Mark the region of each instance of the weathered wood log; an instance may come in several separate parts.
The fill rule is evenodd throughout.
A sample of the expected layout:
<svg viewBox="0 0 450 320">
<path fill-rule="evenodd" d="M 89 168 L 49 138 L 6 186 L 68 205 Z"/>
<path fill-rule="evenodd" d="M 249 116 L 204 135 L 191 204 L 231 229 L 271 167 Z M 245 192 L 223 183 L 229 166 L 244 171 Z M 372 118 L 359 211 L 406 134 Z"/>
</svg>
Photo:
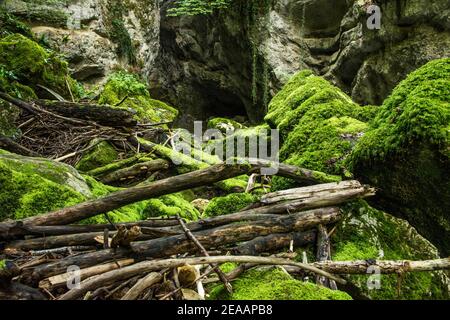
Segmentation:
<svg viewBox="0 0 450 320">
<path fill-rule="evenodd" d="M 137 125 L 137 122 L 134 118 L 134 112 L 124 109 L 114 108 L 104 105 L 99 105 L 62 101 L 42 100 L 38 100 L 34 102 L 41 107 L 47 110 L 65 117 L 75 118 L 94 122 L 100 125 L 112 127 L 133 127 Z"/>
<path fill-rule="evenodd" d="M 299 232 L 283 234 L 272 234 L 267 236 L 254 238 L 254 239 L 240 244 L 236 247 L 232 249 L 232 253 L 236 255 L 257 255 L 261 253 L 277 251 L 287 247 L 290 245 L 291 241 L 293 241 L 294 246 L 303 246 L 309 244 L 314 243 L 316 239 L 316 231 L 314 230 L 303 232 Z"/>
<path fill-rule="evenodd" d="M 320 262 L 325 261 L 331 260 L 330 251 L 330 240 L 327 232 L 327 228 L 322 225 L 318 225 L 317 230 L 317 241 L 316 260 Z M 338 289 L 337 288 L 336 283 L 324 277 L 320 276 L 316 276 L 316 283 L 334 290 Z"/>
<path fill-rule="evenodd" d="M 16 249 L 24 251 L 50 249 L 54 248 L 78 246 L 91 246 L 99 244 L 96 238 L 103 236 L 104 232 L 89 232 L 87 233 L 72 234 L 29 239 L 12 241 L 6 244 L 5 249 L 6 250 Z M 155 230 L 156 236 L 150 231 L 153 229 L 146 229 L 148 234 L 143 234 L 136 238 L 142 241 L 156 238 L 162 236 L 170 236 L 174 233 Z M 113 237 L 118 233 L 114 231 L 109 233 Z M 124 226 L 119 226 L 122 228 L 127 228 Z M 133 226 L 130 228 L 139 227 L 137 226 Z"/>
<path fill-rule="evenodd" d="M 361 194 L 367 196 L 374 195 L 375 190 L 367 186 L 362 185 L 361 183 L 355 180 L 345 181 L 332 183 L 322 184 L 311 186 L 278 191 L 261 196 L 261 203 L 266 204 L 272 204 L 287 201 L 297 201 L 314 197 L 319 198 L 327 198 L 331 196 L 338 199 L 341 195 L 344 199 L 347 195 L 352 196 L 355 194 Z"/>
<path fill-rule="evenodd" d="M 99 232 L 105 229 L 105 228 L 111 231 L 115 231 L 117 226 L 123 226 L 130 227 L 135 225 L 140 226 L 145 234 L 152 234 L 152 232 L 162 234 L 171 235 L 170 231 L 166 233 L 164 230 L 158 229 L 163 227 L 178 226 L 178 221 L 171 219 L 155 219 L 153 220 L 149 220 L 126 223 L 119 223 L 114 226 L 110 224 L 86 225 L 74 225 L 52 226 L 28 226 L 18 221 L 15 227 L 17 229 L 23 234 L 41 236 L 51 236 L 75 234 L 84 233 Z"/>
<path fill-rule="evenodd" d="M 341 177 L 320 172 L 282 163 L 275 163 L 271 161 L 262 159 L 249 158 L 247 160 L 250 164 L 265 167 L 271 166 L 278 169 L 277 175 L 283 177 L 291 179 L 303 185 L 312 185 L 321 183 L 341 181 L 342 179 Z"/>
<path fill-rule="evenodd" d="M 196 171 L 181 175 L 168 178 L 143 186 L 138 186 L 115 192 L 101 198 L 85 202 L 49 213 L 27 218 L 21 221 L 25 225 L 61 225 L 73 223 L 99 214 L 106 213 L 110 211 L 132 203 L 155 197 L 201 186 L 241 175 L 260 168 L 240 164 L 230 165 L 220 164 Z M 13 230 L 15 223 L 0 223 L 0 237 L 5 237 L 17 235 Z"/>
<path fill-rule="evenodd" d="M 38 113 L 38 111 L 29 104 L 19 99 L 15 98 L 4 92 L 0 92 L 0 98 L 30 113 L 30 114 L 37 115 Z"/>
<path fill-rule="evenodd" d="M 133 259 L 126 259 L 108 263 L 95 266 L 89 268 L 81 269 L 79 275 L 81 280 L 87 279 L 87 278 L 113 270 L 119 269 L 132 264 L 135 262 Z M 56 288 L 66 285 L 68 280 L 70 280 L 73 275 L 71 272 L 62 274 L 44 279 L 39 282 L 39 288 L 46 289 L 50 291 Z"/>
<path fill-rule="evenodd" d="M 200 242 L 207 250 L 211 248 L 218 247 L 242 241 L 247 241 L 259 236 L 262 236 L 274 233 L 286 233 L 296 231 L 307 230 L 313 228 L 319 224 L 325 224 L 337 222 L 341 215 L 338 208 L 329 208 L 322 210 L 305 212 L 282 216 L 276 216 L 273 218 L 263 220 L 224 226 L 208 230 L 203 230 L 193 233 Z M 143 259 L 149 257 L 153 258 L 170 256 L 177 253 L 196 252 L 197 248 L 192 243 L 184 234 L 174 236 L 145 241 L 131 243 L 131 249 L 124 248 L 101 250 L 96 252 L 67 257 L 62 260 L 41 265 L 32 270 L 30 275 L 27 275 L 28 281 L 35 281 L 65 272 L 66 268 L 71 265 L 77 265 L 81 268 L 89 267 L 95 265 L 116 259 L 122 259 L 128 257 Z"/>
<path fill-rule="evenodd" d="M 228 225 L 207 230 L 203 230 L 193 233 L 196 239 L 207 249 L 250 240 L 256 237 L 263 236 L 275 233 L 284 233 L 307 230 L 313 228 L 319 224 L 326 224 L 333 223 L 339 220 L 341 215 L 338 209 L 334 208 L 329 208 L 331 209 L 318 212 L 313 211 L 306 213 L 299 213 L 281 216 L 271 219 Z M 148 257 L 166 257 L 174 254 L 188 252 L 195 252 L 196 248 L 184 235 L 177 235 L 175 236 L 155 239 L 151 240 L 132 243 L 131 247 L 135 253 L 143 254 Z"/>
<path fill-rule="evenodd" d="M 141 279 L 131 288 L 129 290 L 121 299 L 122 300 L 136 300 L 142 292 L 150 287 L 155 284 L 159 282 L 163 279 L 163 274 L 156 272 L 152 272 L 148 274 L 148 275 Z"/>
<path fill-rule="evenodd" d="M 112 283 L 125 280 L 137 275 L 167 268 L 174 268 L 189 264 L 192 265 L 230 262 L 243 263 L 251 263 L 271 265 L 287 265 L 296 266 L 304 269 L 308 271 L 326 276 L 340 283 L 345 284 L 345 280 L 310 265 L 284 259 L 248 256 L 214 256 L 212 257 L 205 257 L 178 259 L 157 260 L 141 262 L 118 270 L 107 272 L 94 278 L 87 279 L 80 284 L 80 288 L 72 289 L 58 298 L 60 300 L 71 300 L 80 298 L 87 292 L 99 287 L 111 284 Z"/>
<path fill-rule="evenodd" d="M 349 261 L 329 261 L 317 262 L 310 264 L 331 273 L 336 274 L 368 274 L 369 268 L 378 268 L 381 274 L 393 274 L 405 272 L 420 272 L 442 270 L 450 270 L 450 257 L 440 259 L 419 261 L 401 260 L 396 261 L 384 260 L 371 260 Z"/>
<path fill-rule="evenodd" d="M 0 148 L 20 155 L 32 157 L 38 157 L 41 156 L 37 153 L 22 146 L 16 142 L 9 138 L 4 136 L 0 136 Z"/>
<path fill-rule="evenodd" d="M 105 184 L 109 184 L 122 181 L 130 178 L 134 178 L 141 175 L 156 171 L 168 169 L 170 164 L 167 161 L 160 159 L 139 163 L 127 168 L 119 169 L 99 178 L 100 181 Z"/>
<path fill-rule="evenodd" d="M 109 173 L 123 168 L 131 165 L 135 163 L 141 159 L 139 158 L 145 157 L 145 155 L 140 154 L 136 154 L 138 155 L 121 160 L 111 163 L 101 167 L 95 168 L 85 173 L 89 175 L 96 177 L 108 174 Z"/>
</svg>

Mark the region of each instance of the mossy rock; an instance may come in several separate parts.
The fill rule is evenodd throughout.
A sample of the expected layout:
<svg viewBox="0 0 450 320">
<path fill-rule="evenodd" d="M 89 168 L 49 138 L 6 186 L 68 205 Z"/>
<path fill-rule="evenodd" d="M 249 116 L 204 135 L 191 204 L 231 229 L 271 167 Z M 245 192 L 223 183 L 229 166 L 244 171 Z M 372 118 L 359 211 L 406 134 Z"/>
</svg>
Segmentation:
<svg viewBox="0 0 450 320">
<path fill-rule="evenodd" d="M 0 220 L 11 219 L 19 219 L 51 211 L 75 204 L 83 201 L 86 197 L 91 196 L 91 192 L 84 179 L 71 167 L 63 164 L 44 159 L 24 157 L 2 151 L 0 152 Z"/>
<path fill-rule="evenodd" d="M 82 90 L 78 83 L 68 75 L 68 64 L 60 58 L 53 52 L 43 48 L 36 42 L 20 34 L 12 34 L 5 37 L 0 40 L 0 63 L 7 72 L 14 76 L 16 81 L 23 85 L 31 87 L 37 92 L 41 89 L 36 85 L 42 85 L 54 91 L 67 98 L 71 97 L 70 90 L 75 98 L 81 95 Z"/>
<path fill-rule="evenodd" d="M 380 189 L 376 197 L 370 202 L 375 206 L 406 219 L 437 246 L 443 255 L 448 256 L 450 252 L 450 137 L 450 58 L 430 62 L 412 73 L 394 89 L 393 93 L 383 104 L 376 118 L 370 123 L 370 127 L 357 144 L 348 160 L 350 168 L 360 180 Z"/>
<path fill-rule="evenodd" d="M 370 207 L 365 201 L 361 200 L 347 205 L 343 209 L 344 217 L 339 224 L 332 238 L 332 260 L 339 261 L 367 260 L 372 259 L 399 260 L 426 260 L 439 258 L 438 250 L 429 241 L 424 238 L 406 221 Z M 374 299 L 449 299 L 449 281 L 444 272 L 437 271 L 435 272 L 427 272 L 407 273 L 403 274 L 400 287 L 400 295 L 398 295 L 398 275 L 381 275 L 380 284 L 380 289 L 368 289 L 367 283 L 370 275 L 353 275 L 348 278 L 358 289 L 354 294 L 358 296 L 364 296 Z"/>
<path fill-rule="evenodd" d="M 188 221 L 194 221 L 200 219 L 200 213 L 189 201 L 185 199 L 181 193 L 174 193 L 176 194 L 165 195 L 161 197 L 153 199 L 148 200 L 144 213 L 145 218 L 152 217 L 173 217 L 178 215 Z"/>
<path fill-rule="evenodd" d="M 312 283 L 296 280 L 278 268 L 264 268 L 262 269 L 256 269 L 247 271 L 232 283 L 233 287 L 233 294 L 228 294 L 223 285 L 216 286 L 211 290 L 209 299 L 214 300 L 351 300 L 351 297 L 345 292 L 331 290 L 327 288 L 316 285 Z"/>
<path fill-rule="evenodd" d="M 8 12 L 3 8 L 0 7 L 0 38 L 11 34 L 18 33 L 30 38 L 32 37 L 32 33 L 30 27 L 24 23 L 15 15 Z"/>
<path fill-rule="evenodd" d="M 120 189 L 103 185 L 90 177 L 83 177 L 73 168 L 68 165 L 45 159 L 26 157 L 0 150 L 0 220 L 13 219 L 20 219 L 49 212 L 102 196 Z M 147 202 L 143 201 L 107 213 L 113 222 L 125 222 L 141 220 Z M 81 223 L 108 223 L 103 214 L 86 220 Z"/>
<path fill-rule="evenodd" d="M 174 108 L 161 101 L 157 100 L 151 98 L 147 86 L 135 75 L 123 71 L 119 71 L 112 74 L 105 85 L 99 99 L 99 104 L 107 104 L 118 108 L 131 109 L 135 111 L 137 120 L 143 123 L 149 122 L 156 123 L 173 121 L 178 114 L 178 111 Z"/>
<path fill-rule="evenodd" d="M 95 147 L 90 150 L 85 154 L 83 156 L 77 164 L 76 167 L 79 170 L 83 172 L 87 172 L 96 168 L 105 166 L 112 163 L 118 159 L 118 153 L 114 147 L 109 143 L 105 141 L 97 143 Z M 94 141 L 90 143 L 96 143 L 98 142 Z"/>
<path fill-rule="evenodd" d="M 356 142 L 368 128 L 366 122 L 375 116 L 378 108 L 373 106 L 362 107 L 354 103 L 345 93 L 322 78 L 314 75 L 311 71 L 302 71 L 291 78 L 281 91 L 273 98 L 269 105 L 269 111 L 265 119 L 271 126 L 279 129 L 282 141 L 280 152 L 280 160 L 287 163 L 331 174 L 345 176 L 352 176 L 346 165 L 345 160 L 352 150 Z M 275 189 L 291 187 L 295 185 L 291 180 L 277 178 L 273 180 Z"/>
<path fill-rule="evenodd" d="M 212 199 L 209 203 L 204 212 L 204 216 L 210 217 L 228 214 L 240 211 L 241 210 L 254 202 L 258 200 L 258 197 L 249 193 L 235 193 L 222 197 L 217 197 Z"/>
</svg>

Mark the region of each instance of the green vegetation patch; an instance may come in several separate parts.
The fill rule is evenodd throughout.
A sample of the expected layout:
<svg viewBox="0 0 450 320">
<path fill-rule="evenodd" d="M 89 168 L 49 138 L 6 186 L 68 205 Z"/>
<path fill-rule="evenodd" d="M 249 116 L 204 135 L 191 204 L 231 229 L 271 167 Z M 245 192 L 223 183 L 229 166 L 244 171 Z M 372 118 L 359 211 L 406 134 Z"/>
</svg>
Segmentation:
<svg viewBox="0 0 450 320">
<path fill-rule="evenodd" d="M 258 200 L 258 197 L 249 193 L 235 193 L 222 197 L 217 197 L 212 199 L 209 203 L 204 212 L 204 215 L 208 217 L 223 215 L 240 211 L 241 210 L 254 202 Z"/>
</svg>

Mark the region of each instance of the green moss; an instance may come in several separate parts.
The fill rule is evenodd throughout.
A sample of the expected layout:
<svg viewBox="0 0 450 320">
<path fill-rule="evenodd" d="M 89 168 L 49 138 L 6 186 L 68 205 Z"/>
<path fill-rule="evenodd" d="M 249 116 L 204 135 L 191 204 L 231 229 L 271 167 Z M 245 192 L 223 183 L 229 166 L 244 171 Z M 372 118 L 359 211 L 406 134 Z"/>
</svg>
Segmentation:
<svg viewBox="0 0 450 320">
<path fill-rule="evenodd" d="M 0 220 L 11 219 L 19 219 L 51 211 L 75 204 L 84 200 L 83 196 L 67 185 L 62 185 L 25 168 L 11 166 L 8 162 L 0 160 Z"/>
<path fill-rule="evenodd" d="M 431 61 L 411 74 L 397 86 L 391 95 L 383 104 L 377 116 L 371 124 L 370 129 L 360 141 L 354 151 L 352 157 L 353 162 L 362 161 L 372 161 L 378 159 L 382 159 L 391 154 L 400 155 L 408 151 L 410 145 L 424 142 L 435 146 L 445 155 L 449 158 L 450 116 L 450 58 Z"/>
<path fill-rule="evenodd" d="M 321 287 L 311 283 L 299 281 L 292 278 L 281 270 L 277 268 L 276 269 L 256 270 L 251 270 L 246 272 L 233 282 L 233 294 L 229 295 L 223 287 L 223 284 L 213 288 L 210 294 L 210 299 L 229 300 L 351 300 L 350 296 L 344 292 L 331 290 L 327 288 Z"/>
<path fill-rule="evenodd" d="M 344 219 L 340 222 L 332 240 L 333 248 L 332 259 L 338 261 L 346 261 L 375 259 L 398 260 L 420 260 L 435 259 L 439 257 L 437 250 L 405 221 L 394 217 L 368 206 L 365 201 L 361 200 L 344 206 Z M 361 292 L 373 299 L 448 299 L 447 280 L 442 272 L 424 272 L 422 273 L 407 273 L 403 275 L 400 297 L 397 293 L 397 275 L 381 275 L 381 289 L 368 290 L 367 285 L 368 275 L 351 275 L 350 280 L 359 287 Z"/>
<path fill-rule="evenodd" d="M 76 167 L 79 170 L 85 172 L 113 163 L 118 157 L 118 153 L 113 146 L 111 146 L 107 141 L 103 141 L 99 143 L 85 154 L 83 156 L 77 164 Z M 92 143 L 96 143 L 94 140 Z"/>
<path fill-rule="evenodd" d="M 67 63 L 59 58 L 54 52 L 46 50 L 34 41 L 19 34 L 12 34 L 0 40 L 0 65 L 16 77 L 17 82 L 35 89 L 38 84 L 54 90 L 66 98 L 70 98 L 69 85 L 73 95 L 76 97 L 80 96 L 80 86 L 68 74 L 68 67 Z"/>
<path fill-rule="evenodd" d="M 234 120 L 226 118 L 218 117 L 219 118 L 214 118 L 209 120 L 207 124 L 208 129 L 216 129 L 220 130 L 224 134 L 228 131 L 233 131 L 237 129 L 241 129 L 245 128 L 245 126 Z"/>
<path fill-rule="evenodd" d="M 287 163 L 330 174 L 345 176 L 352 176 L 346 165 L 345 160 L 352 150 L 356 142 L 367 129 L 366 121 L 374 116 L 377 111 L 377 107 L 371 106 L 362 107 L 354 103 L 347 95 L 324 79 L 313 75 L 311 71 L 302 71 L 291 78 L 282 90 L 274 97 L 269 105 L 269 111 L 265 119 L 270 125 L 279 129 L 282 140 L 282 146 L 280 150 L 280 160 Z M 274 181 L 275 189 L 295 186 L 292 181 L 277 177 Z"/>
<path fill-rule="evenodd" d="M 7 268 L 6 267 L 6 261 L 7 260 L 3 259 L 1 260 L 0 261 L 0 270 Z"/>
<path fill-rule="evenodd" d="M 198 210 L 188 201 L 184 199 L 182 194 L 176 193 L 149 200 L 146 206 L 144 214 L 147 217 L 172 217 L 178 215 L 185 219 L 189 221 L 194 221 L 200 218 L 200 214 Z"/>
<path fill-rule="evenodd" d="M 178 114 L 177 110 L 162 102 L 151 98 L 146 85 L 137 78 L 137 76 L 123 71 L 119 71 L 112 74 L 109 78 L 100 96 L 99 101 L 100 104 L 107 104 L 114 106 L 122 102 L 117 108 L 131 109 L 136 111 L 136 118 L 141 122 L 152 122 L 156 123 L 173 121 Z M 126 97 L 125 101 L 122 100 Z"/>
<path fill-rule="evenodd" d="M 236 193 L 221 197 L 217 197 L 211 200 L 204 212 L 204 215 L 208 217 L 223 215 L 231 213 L 237 212 L 244 208 L 250 204 L 258 200 L 258 197 L 248 193 Z"/>
</svg>

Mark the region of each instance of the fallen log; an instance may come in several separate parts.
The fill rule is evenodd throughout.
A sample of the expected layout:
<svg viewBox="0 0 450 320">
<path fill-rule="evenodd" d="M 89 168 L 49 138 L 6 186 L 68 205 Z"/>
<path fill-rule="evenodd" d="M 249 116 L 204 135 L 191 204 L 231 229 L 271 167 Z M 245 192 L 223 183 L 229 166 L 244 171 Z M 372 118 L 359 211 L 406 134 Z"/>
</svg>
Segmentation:
<svg viewBox="0 0 450 320">
<path fill-rule="evenodd" d="M 60 300 L 71 300 L 80 298 L 87 292 L 99 287 L 126 280 L 137 275 L 167 268 L 174 268 L 186 265 L 193 265 L 230 262 L 243 263 L 251 263 L 271 265 L 289 265 L 298 267 L 308 271 L 326 276 L 342 284 L 346 284 L 345 280 L 310 265 L 284 259 L 248 256 L 215 256 L 211 257 L 205 257 L 178 259 L 157 260 L 141 262 L 118 270 L 110 271 L 96 277 L 87 279 L 80 283 L 80 288 L 72 289 L 58 298 Z"/>
<path fill-rule="evenodd" d="M 359 181 L 353 180 L 322 184 L 311 186 L 284 190 L 266 194 L 261 197 L 261 203 L 266 204 L 271 204 L 288 201 L 296 201 L 304 199 L 309 199 L 313 197 L 320 198 L 327 198 L 331 195 L 336 198 L 341 196 L 345 198 L 348 195 L 360 194 L 373 195 L 375 190 L 363 185 Z"/>
<path fill-rule="evenodd" d="M 254 239 L 240 244 L 236 247 L 231 250 L 234 255 L 257 255 L 261 253 L 267 252 L 271 252 L 275 251 L 280 250 L 289 246 L 292 240 L 294 246 L 303 246 L 309 244 L 314 243 L 316 239 L 316 231 L 312 230 L 304 232 L 298 232 L 286 234 L 272 234 L 267 236 L 254 238 Z"/>
<path fill-rule="evenodd" d="M 338 208 L 328 208 L 324 210 L 305 212 L 283 216 L 279 216 L 261 221 L 255 221 L 231 225 L 227 225 L 213 229 L 193 232 L 195 236 L 206 249 L 227 245 L 242 241 L 247 241 L 259 236 L 275 233 L 285 233 L 310 229 L 320 224 L 332 223 L 338 220 L 341 216 Z M 131 243 L 131 249 L 125 248 L 118 248 L 117 250 L 107 249 L 80 255 L 68 257 L 62 260 L 48 263 L 38 266 L 27 275 L 27 281 L 36 281 L 65 272 L 66 268 L 71 265 L 76 265 L 82 268 L 88 267 L 116 259 L 122 259 L 128 257 L 132 257 L 138 259 L 164 257 L 179 253 L 196 252 L 197 248 L 192 243 L 184 234 L 174 236 L 145 241 Z"/>
<path fill-rule="evenodd" d="M 63 101 L 42 100 L 38 100 L 34 102 L 41 107 L 47 110 L 62 116 L 95 122 L 100 125 L 112 127 L 133 127 L 137 125 L 137 122 L 134 118 L 134 111 L 117 108 L 113 108 L 106 105 L 98 105 L 83 103 L 79 103 Z"/>
<path fill-rule="evenodd" d="M 100 181 L 105 184 L 111 184 L 116 182 L 120 182 L 124 180 L 145 174 L 156 171 L 167 169 L 169 168 L 169 164 L 167 161 L 160 159 L 139 163 L 127 168 L 119 169 L 99 178 Z"/>
<path fill-rule="evenodd" d="M 257 237 L 277 233 L 284 233 L 307 230 L 313 228 L 319 224 L 328 224 L 333 223 L 339 220 L 341 215 L 338 209 L 334 208 L 318 212 L 313 211 L 306 213 L 298 213 L 289 215 L 279 216 L 275 218 L 267 219 L 260 221 L 256 221 L 227 225 L 207 230 L 203 230 L 193 233 L 196 239 L 207 249 L 218 247 L 238 242 L 251 240 Z M 195 252 L 196 247 L 183 234 L 174 236 L 132 243 L 131 248 L 137 254 L 142 254 L 148 257 L 166 257 L 175 254 L 187 252 Z"/>
<path fill-rule="evenodd" d="M 239 164 L 231 165 L 219 164 L 205 169 L 157 181 L 147 185 L 134 187 L 112 193 L 98 199 L 92 200 L 45 214 L 23 219 L 22 222 L 25 225 L 61 225 L 73 223 L 96 215 L 108 212 L 126 205 L 144 200 L 201 186 L 234 177 L 256 170 L 261 168 Z M 21 234 L 19 229 L 13 233 L 16 222 L 5 223 L 0 223 L 0 237 L 9 237 Z"/>
<path fill-rule="evenodd" d="M 52 226 L 27 226 L 18 221 L 16 224 L 15 229 L 20 230 L 21 233 L 25 235 L 50 236 L 66 235 L 73 234 L 96 232 L 100 232 L 106 229 L 112 231 L 116 230 L 116 226 L 124 226 L 129 227 L 137 225 L 141 227 L 144 231 L 144 233 L 158 232 L 161 234 L 166 231 L 159 229 L 164 227 L 177 226 L 178 222 L 172 219 L 155 219 L 153 220 L 149 220 L 126 223 L 120 223 L 113 225 L 109 224 L 87 225 L 74 225 Z"/>
<path fill-rule="evenodd" d="M 133 259 L 126 259 L 117 261 L 88 268 L 81 269 L 79 275 L 81 280 L 87 279 L 87 278 L 113 270 L 119 269 L 132 264 L 135 262 Z M 39 282 L 39 288 L 46 289 L 50 291 L 56 288 L 62 287 L 68 283 L 66 282 L 74 276 L 71 272 L 62 274 L 44 279 Z"/>
<path fill-rule="evenodd" d="M 396 261 L 384 260 L 370 260 L 348 261 L 325 261 L 312 263 L 313 266 L 334 274 L 368 274 L 368 268 L 378 268 L 381 274 L 393 274 L 407 272 L 420 272 L 442 270 L 450 270 L 450 257 L 440 259 L 419 261 L 401 260 Z"/>
</svg>

